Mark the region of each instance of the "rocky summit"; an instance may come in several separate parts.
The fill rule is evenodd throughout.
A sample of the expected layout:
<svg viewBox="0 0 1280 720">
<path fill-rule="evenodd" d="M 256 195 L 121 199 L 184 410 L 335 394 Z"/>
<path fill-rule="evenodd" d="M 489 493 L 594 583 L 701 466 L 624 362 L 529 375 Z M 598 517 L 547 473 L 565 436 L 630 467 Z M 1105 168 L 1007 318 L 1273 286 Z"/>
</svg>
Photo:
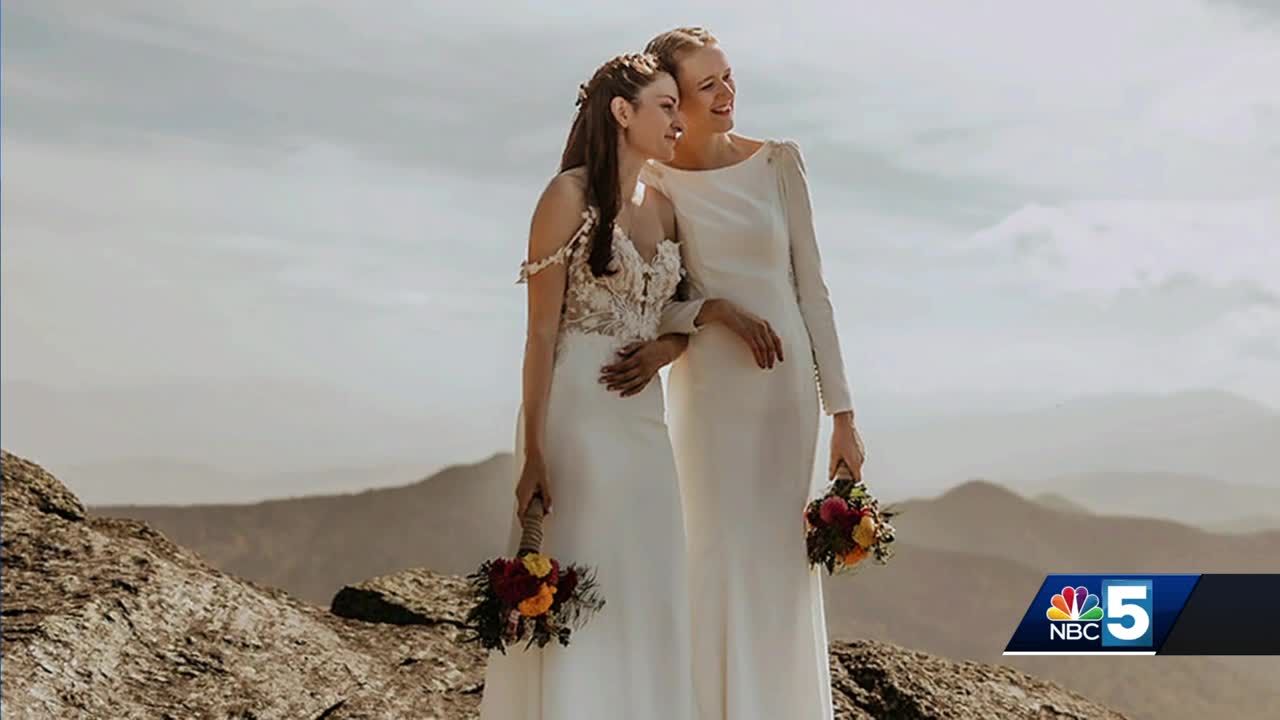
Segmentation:
<svg viewBox="0 0 1280 720">
<path fill-rule="evenodd" d="M 222 573 L 140 522 L 92 516 L 72 493 L 37 464 L 3 452 L 3 713 L 12 720 L 62 718 L 274 719 L 369 718 L 441 719 L 474 718 L 483 686 L 483 653 L 461 641 L 466 586 L 462 579 L 411 569 L 338 590 L 330 611 L 302 603 L 281 592 Z M 1123 716 L 1054 685 L 1002 666 L 955 662 L 879 642 L 835 643 L 832 649 L 833 688 L 840 718 L 1119 718 Z"/>
</svg>

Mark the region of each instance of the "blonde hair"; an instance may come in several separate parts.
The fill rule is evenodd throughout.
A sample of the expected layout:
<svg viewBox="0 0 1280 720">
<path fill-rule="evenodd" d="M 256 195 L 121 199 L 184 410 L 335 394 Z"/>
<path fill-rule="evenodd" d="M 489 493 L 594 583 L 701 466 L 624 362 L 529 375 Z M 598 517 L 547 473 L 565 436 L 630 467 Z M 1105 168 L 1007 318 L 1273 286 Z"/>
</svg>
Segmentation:
<svg viewBox="0 0 1280 720">
<path fill-rule="evenodd" d="M 717 44 L 717 39 L 705 28 L 697 26 L 674 28 L 653 38 L 645 47 L 645 53 L 651 54 L 657 58 L 663 69 L 678 79 L 677 69 L 680 59 L 688 52 Z"/>
</svg>

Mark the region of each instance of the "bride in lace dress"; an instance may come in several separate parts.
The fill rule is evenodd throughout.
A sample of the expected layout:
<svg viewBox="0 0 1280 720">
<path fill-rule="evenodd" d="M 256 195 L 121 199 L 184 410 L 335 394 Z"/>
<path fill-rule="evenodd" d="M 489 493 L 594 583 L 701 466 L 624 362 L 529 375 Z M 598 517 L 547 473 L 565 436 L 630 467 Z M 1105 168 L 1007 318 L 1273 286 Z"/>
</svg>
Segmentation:
<svg viewBox="0 0 1280 720">
<path fill-rule="evenodd" d="M 684 528 L 673 453 L 664 418 L 664 392 L 651 373 L 677 356 L 684 339 L 659 340 L 658 325 L 681 280 L 681 263 L 670 202 L 636 182 L 647 159 L 670 160 L 679 130 L 677 88 L 650 55 L 628 55 L 606 62 L 580 90 L 578 110 L 558 174 L 543 193 L 532 219 L 528 261 L 521 266 L 520 281 L 528 283 L 528 329 L 523 372 L 523 395 L 516 440 L 518 513 L 540 492 L 549 512 L 544 524 L 543 551 L 563 561 L 594 566 L 606 605 L 563 647 L 553 643 L 541 650 L 518 646 L 489 656 L 480 716 L 487 720 L 694 719 Z M 643 368 L 624 384 L 622 395 L 612 394 L 600 380 L 600 367 L 621 353 Z"/>
</svg>

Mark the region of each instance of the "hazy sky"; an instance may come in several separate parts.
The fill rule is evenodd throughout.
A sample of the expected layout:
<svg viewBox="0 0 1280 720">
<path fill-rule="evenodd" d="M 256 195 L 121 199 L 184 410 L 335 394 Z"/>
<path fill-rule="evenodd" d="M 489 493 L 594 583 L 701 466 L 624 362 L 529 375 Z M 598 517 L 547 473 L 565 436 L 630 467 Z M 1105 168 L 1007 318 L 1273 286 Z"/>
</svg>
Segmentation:
<svg viewBox="0 0 1280 720">
<path fill-rule="evenodd" d="M 1189 0 L 781 3 L 565 3 L 75 2 L 12 0 L 3 5 L 3 378 L 68 387 L 191 379 L 290 378 L 327 385 L 382 404 L 443 417 L 468 433 L 514 411 L 523 338 L 523 290 L 514 283 L 533 203 L 558 160 L 578 85 L 608 55 L 639 48 L 652 35 L 676 24 L 706 24 L 719 35 L 739 77 L 738 128 L 747 135 L 797 138 L 810 167 L 819 233 L 856 396 L 992 392 L 1050 397 L 1088 392 L 1222 388 L 1280 406 L 1280 3 Z"/>
</svg>

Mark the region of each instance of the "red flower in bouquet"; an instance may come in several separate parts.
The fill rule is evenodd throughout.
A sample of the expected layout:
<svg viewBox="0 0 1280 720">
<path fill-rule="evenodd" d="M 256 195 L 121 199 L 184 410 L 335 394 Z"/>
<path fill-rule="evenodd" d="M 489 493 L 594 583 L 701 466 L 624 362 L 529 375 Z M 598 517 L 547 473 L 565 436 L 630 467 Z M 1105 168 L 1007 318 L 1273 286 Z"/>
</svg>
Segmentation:
<svg viewBox="0 0 1280 720">
<path fill-rule="evenodd" d="M 851 507 L 845 499 L 837 496 L 831 496 L 822 501 L 819 510 L 819 516 L 825 525 L 851 531 L 861 517 L 859 511 Z"/>
<path fill-rule="evenodd" d="M 543 581 L 531 574 L 519 560 L 495 560 L 490 575 L 490 580 L 494 592 L 501 601 L 511 606 L 517 606 L 520 602 L 537 594 Z"/>
</svg>

